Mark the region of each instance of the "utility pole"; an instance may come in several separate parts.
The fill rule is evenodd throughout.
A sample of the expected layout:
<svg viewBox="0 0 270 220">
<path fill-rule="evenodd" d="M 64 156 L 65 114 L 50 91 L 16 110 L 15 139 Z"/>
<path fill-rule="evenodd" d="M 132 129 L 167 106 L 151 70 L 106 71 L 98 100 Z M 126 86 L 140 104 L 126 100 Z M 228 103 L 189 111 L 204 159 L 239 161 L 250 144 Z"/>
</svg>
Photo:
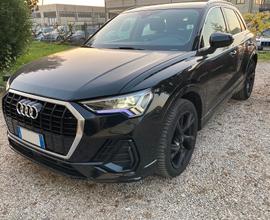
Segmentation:
<svg viewBox="0 0 270 220">
<path fill-rule="evenodd" d="M 106 0 L 104 0 L 104 5 L 105 3 L 104 7 L 105 5 L 105 17 L 106 21 L 109 20 L 109 14 L 107 10 L 107 4 Z"/>
<path fill-rule="evenodd" d="M 43 10 L 44 0 L 42 0 L 42 5 L 41 3 L 42 7 L 42 25 L 43 27 L 45 22 L 44 19 L 44 11 Z"/>
</svg>

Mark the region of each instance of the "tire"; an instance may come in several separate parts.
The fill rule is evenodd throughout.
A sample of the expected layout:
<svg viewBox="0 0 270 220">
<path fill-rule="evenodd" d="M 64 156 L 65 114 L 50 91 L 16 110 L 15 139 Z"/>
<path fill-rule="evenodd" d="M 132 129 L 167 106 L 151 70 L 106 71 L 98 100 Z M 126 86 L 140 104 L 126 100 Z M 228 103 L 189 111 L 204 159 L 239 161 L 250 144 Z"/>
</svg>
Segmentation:
<svg viewBox="0 0 270 220">
<path fill-rule="evenodd" d="M 57 42 L 61 41 L 61 37 L 59 36 L 57 36 L 56 41 Z"/>
<path fill-rule="evenodd" d="M 169 111 L 166 115 L 163 123 L 163 127 L 161 132 L 161 136 L 157 150 L 157 167 L 156 174 L 160 176 L 173 178 L 181 174 L 186 168 L 190 161 L 195 147 L 198 127 L 198 117 L 196 109 L 194 105 L 190 101 L 183 99 L 178 99 L 173 105 Z M 188 126 L 188 121 L 190 121 L 190 126 Z M 179 160 L 176 160 L 178 156 Z M 180 127 L 182 131 L 179 130 Z"/>
<path fill-rule="evenodd" d="M 262 51 L 264 48 L 261 46 L 259 46 L 258 49 L 260 51 Z"/>
<path fill-rule="evenodd" d="M 256 62 L 253 60 L 251 60 L 247 70 L 246 77 L 243 88 L 241 90 L 234 94 L 232 98 L 236 100 L 247 100 L 251 95 L 253 90 L 255 79 Z"/>
</svg>

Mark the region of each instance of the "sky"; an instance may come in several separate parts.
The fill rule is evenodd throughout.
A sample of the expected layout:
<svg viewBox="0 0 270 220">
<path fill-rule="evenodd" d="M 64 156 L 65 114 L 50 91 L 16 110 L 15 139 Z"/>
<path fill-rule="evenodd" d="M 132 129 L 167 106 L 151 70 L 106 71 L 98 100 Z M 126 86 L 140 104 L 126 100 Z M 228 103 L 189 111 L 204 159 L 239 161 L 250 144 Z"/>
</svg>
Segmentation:
<svg viewBox="0 0 270 220">
<path fill-rule="evenodd" d="M 85 5 L 100 6 L 104 6 L 104 0 L 43 0 L 44 2 L 44 4 L 52 4 L 56 3 L 63 4 L 68 4 Z M 42 2 L 42 0 L 39 0 L 39 4 L 43 3 Z"/>
</svg>

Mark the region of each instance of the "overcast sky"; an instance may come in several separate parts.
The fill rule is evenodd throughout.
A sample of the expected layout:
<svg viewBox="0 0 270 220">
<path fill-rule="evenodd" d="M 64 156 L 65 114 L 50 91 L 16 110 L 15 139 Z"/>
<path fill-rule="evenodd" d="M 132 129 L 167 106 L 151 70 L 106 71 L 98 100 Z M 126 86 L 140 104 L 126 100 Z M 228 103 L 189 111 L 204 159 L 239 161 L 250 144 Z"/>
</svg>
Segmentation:
<svg viewBox="0 0 270 220">
<path fill-rule="evenodd" d="M 43 0 L 44 2 L 44 4 L 51 4 L 55 3 L 64 4 L 68 4 L 85 5 L 89 5 L 100 6 L 104 6 L 104 0 Z M 39 4 L 43 3 L 42 2 L 42 0 L 39 0 Z"/>
</svg>

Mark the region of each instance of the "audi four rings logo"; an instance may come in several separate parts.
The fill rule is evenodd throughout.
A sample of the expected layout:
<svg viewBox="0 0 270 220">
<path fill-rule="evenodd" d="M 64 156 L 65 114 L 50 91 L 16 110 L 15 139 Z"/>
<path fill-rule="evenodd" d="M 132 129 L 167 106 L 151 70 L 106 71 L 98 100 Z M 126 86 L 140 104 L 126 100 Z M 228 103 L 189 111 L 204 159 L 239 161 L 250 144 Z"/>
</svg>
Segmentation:
<svg viewBox="0 0 270 220">
<path fill-rule="evenodd" d="M 38 103 L 34 101 L 26 100 L 28 99 L 24 99 L 18 102 L 16 107 L 17 111 L 18 114 L 29 118 L 36 119 L 38 118 L 39 112 L 40 112 L 42 108 L 42 104 Z"/>
</svg>

